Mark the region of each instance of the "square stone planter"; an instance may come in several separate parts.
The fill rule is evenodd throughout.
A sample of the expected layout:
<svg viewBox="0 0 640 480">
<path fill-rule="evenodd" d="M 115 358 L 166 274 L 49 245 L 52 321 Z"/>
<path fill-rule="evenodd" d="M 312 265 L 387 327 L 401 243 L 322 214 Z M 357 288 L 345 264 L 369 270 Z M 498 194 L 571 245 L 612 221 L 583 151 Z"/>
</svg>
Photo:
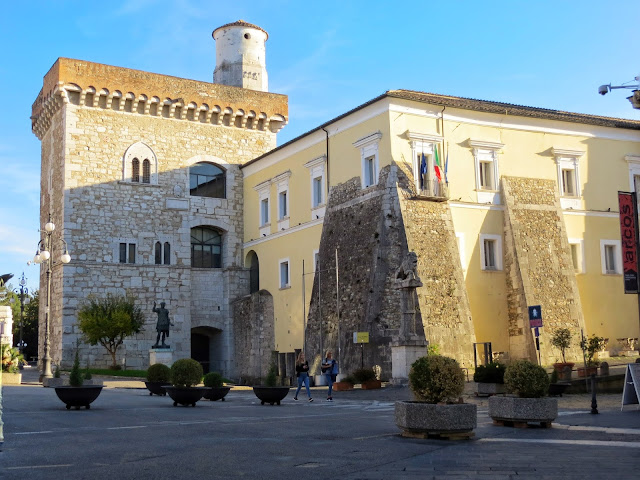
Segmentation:
<svg viewBox="0 0 640 480">
<path fill-rule="evenodd" d="M 449 437 L 453 434 L 465 434 L 459 436 L 468 438 L 477 425 L 477 406 L 473 404 L 458 404 L 442 405 L 411 401 L 396 401 L 395 406 L 395 417 L 396 425 L 403 431 L 402 435 L 410 437 L 423 436 L 421 437 L 432 436 Z"/>
<path fill-rule="evenodd" d="M 361 388 L 364 389 L 380 389 L 383 383 L 379 380 L 369 380 L 371 381 L 363 382 L 361 384 Z"/>
<path fill-rule="evenodd" d="M 342 391 L 353 390 L 354 386 L 354 385 L 348 382 L 335 382 L 333 385 L 333 390 L 338 391 Z"/>
<path fill-rule="evenodd" d="M 536 398 L 523 398 L 512 396 L 494 396 L 489 399 L 489 416 L 493 419 L 495 424 L 507 424 L 511 423 L 515 426 L 526 426 L 527 423 L 534 422 L 538 422 L 546 427 L 550 427 L 553 420 L 557 417 L 558 413 L 557 399 L 548 397 Z"/>
<path fill-rule="evenodd" d="M 20 385 L 21 383 L 22 374 L 20 373 L 12 373 L 2 372 L 2 385 L 8 386 L 9 385 Z"/>
<path fill-rule="evenodd" d="M 477 385 L 477 392 L 476 392 L 478 396 L 490 396 L 500 394 L 506 394 L 507 392 L 506 388 L 504 384 L 478 382 Z"/>
</svg>

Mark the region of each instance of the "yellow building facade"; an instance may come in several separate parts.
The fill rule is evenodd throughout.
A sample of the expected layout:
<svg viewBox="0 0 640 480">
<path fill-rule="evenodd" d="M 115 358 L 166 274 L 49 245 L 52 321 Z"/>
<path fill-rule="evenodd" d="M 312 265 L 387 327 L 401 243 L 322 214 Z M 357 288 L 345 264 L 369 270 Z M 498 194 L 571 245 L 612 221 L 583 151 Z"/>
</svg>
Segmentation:
<svg viewBox="0 0 640 480">
<path fill-rule="evenodd" d="M 276 351 L 289 351 L 305 348 L 320 356 L 316 338 L 310 333 L 311 312 L 320 305 L 322 348 L 341 349 L 344 373 L 359 367 L 357 347 L 351 344 L 353 331 L 375 329 L 372 308 L 357 319 L 335 313 L 349 298 L 344 292 L 356 287 L 349 271 L 342 271 L 352 253 L 364 247 L 357 225 L 364 219 L 354 215 L 352 221 L 327 224 L 331 211 L 343 211 L 397 188 L 398 210 L 408 250 L 418 245 L 419 274 L 424 284 L 417 292 L 424 335 L 444 353 L 456 356 L 464 366 L 472 366 L 474 343 L 491 342 L 492 350 L 502 358 L 534 357 L 533 336 L 528 326 L 527 305 L 542 306 L 541 352 L 543 364 L 559 359 L 559 352 L 549 345 L 550 334 L 559 327 L 569 327 L 574 335 L 570 358 L 577 359 L 580 332 L 607 337 L 609 351 L 625 350 L 624 339 L 639 336 L 638 298 L 623 292 L 617 191 L 635 191 L 634 179 L 640 172 L 640 122 L 615 119 L 400 90 L 391 91 L 240 167 L 244 178 L 244 248 L 246 261 L 255 255 L 259 263 L 259 287 L 273 294 Z M 428 294 L 442 281 L 444 272 L 424 273 L 442 247 L 456 254 L 454 272 L 446 276 L 463 279 L 452 283 L 448 295 L 457 306 L 453 309 Z M 430 203 L 442 209 L 443 224 L 422 237 L 410 232 L 422 217 L 409 214 L 414 204 L 424 208 Z M 335 270 L 335 250 L 319 255 L 324 235 L 341 227 L 354 234 L 338 246 L 338 279 Z M 388 369 L 389 354 L 381 334 L 379 344 L 367 346 L 367 363 Z M 373 295 L 375 282 L 385 282 L 378 264 L 367 280 L 368 294 Z M 397 269 L 397 258 L 384 267 L 388 277 Z M 461 329 L 469 333 L 463 337 L 447 334 Z M 347 196 L 331 203 L 333 195 Z M 320 274 L 312 275 L 319 262 Z"/>
</svg>

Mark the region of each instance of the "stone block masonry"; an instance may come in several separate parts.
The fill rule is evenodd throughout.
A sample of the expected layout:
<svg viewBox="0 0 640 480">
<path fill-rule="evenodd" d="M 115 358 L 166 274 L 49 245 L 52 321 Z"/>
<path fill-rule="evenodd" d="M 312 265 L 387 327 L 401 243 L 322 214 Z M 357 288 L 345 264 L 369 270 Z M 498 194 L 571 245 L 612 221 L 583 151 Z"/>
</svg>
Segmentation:
<svg viewBox="0 0 640 480">
<path fill-rule="evenodd" d="M 511 177 L 502 177 L 503 202 L 505 206 L 504 226 L 505 246 L 504 253 L 507 288 L 509 337 L 511 358 L 527 358 L 535 362 L 537 355 L 528 318 L 528 306 L 541 305 L 543 317 L 545 337 L 541 345 L 541 359 L 543 364 L 554 363 L 560 353 L 549 342 L 550 337 L 555 328 L 570 328 L 574 341 L 567 355 L 567 360 L 574 361 L 582 357 L 576 339 L 580 339 L 580 329 L 584 327 L 584 322 L 578 289 L 556 184 L 551 180 Z"/>
</svg>

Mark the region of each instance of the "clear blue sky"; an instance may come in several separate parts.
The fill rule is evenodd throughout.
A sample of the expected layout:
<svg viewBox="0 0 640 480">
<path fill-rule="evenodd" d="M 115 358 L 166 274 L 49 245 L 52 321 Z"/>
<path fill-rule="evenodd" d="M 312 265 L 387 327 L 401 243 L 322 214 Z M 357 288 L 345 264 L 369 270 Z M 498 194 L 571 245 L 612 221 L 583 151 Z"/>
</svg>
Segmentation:
<svg viewBox="0 0 640 480">
<path fill-rule="evenodd" d="M 40 142 L 31 132 L 30 109 L 42 85 L 42 78 L 58 57 L 68 57 L 210 82 L 215 64 L 215 45 L 210 33 L 218 26 L 241 19 L 259 25 L 268 32 L 267 61 L 270 91 L 289 95 L 289 123 L 278 136 L 279 145 L 388 90 L 400 88 L 607 116 L 640 119 L 640 111 L 631 109 L 625 89 L 601 96 L 596 93 L 599 85 L 612 82 L 616 85 L 629 81 L 639 74 L 640 2 L 626 1 L 415 1 L 335 1 L 311 2 L 276 0 L 256 2 L 224 2 L 212 0 L 125 0 L 94 2 L 26 0 L 3 2 L 0 18 L 0 90 L 2 97 L 0 128 L 0 272 L 19 276 L 24 269 L 30 287 L 37 287 L 38 267 L 25 265 L 33 257 L 39 237 Z"/>
</svg>

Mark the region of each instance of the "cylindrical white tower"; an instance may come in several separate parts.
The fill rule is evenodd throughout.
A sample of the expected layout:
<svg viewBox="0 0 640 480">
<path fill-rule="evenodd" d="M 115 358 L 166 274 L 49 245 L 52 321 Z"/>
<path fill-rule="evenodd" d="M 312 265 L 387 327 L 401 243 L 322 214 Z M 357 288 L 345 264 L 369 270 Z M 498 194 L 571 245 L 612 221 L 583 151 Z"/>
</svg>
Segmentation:
<svg viewBox="0 0 640 480">
<path fill-rule="evenodd" d="M 213 77 L 214 83 L 268 92 L 268 81 L 265 57 L 265 43 L 268 38 L 267 32 L 255 25 L 239 20 L 239 21 L 221 26 L 213 31 L 212 35 L 216 43 L 216 65 Z"/>
</svg>

